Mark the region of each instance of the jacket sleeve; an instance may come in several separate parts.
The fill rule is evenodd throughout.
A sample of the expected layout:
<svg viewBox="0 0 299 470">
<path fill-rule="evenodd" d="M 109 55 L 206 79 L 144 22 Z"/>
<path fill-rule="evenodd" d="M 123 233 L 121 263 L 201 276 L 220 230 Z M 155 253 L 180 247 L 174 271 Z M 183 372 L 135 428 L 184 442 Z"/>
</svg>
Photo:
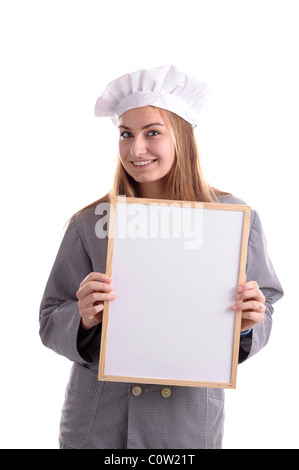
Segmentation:
<svg viewBox="0 0 299 470">
<path fill-rule="evenodd" d="M 266 299 L 265 305 L 266 309 L 264 321 L 253 328 L 249 335 L 241 337 L 239 362 L 243 362 L 246 359 L 254 355 L 262 349 L 267 343 L 270 336 L 272 325 L 273 304 L 283 296 L 283 290 L 277 276 L 267 251 L 267 244 L 258 213 L 252 210 L 252 217 L 253 219 L 248 242 L 247 265 L 246 269 L 247 281 L 253 280 L 257 282 Z"/>
<path fill-rule="evenodd" d="M 86 359 L 83 354 L 80 354 L 78 347 L 78 334 L 80 327 L 81 318 L 79 313 L 78 304 L 76 293 L 82 280 L 92 271 L 92 266 L 91 261 L 85 250 L 77 230 L 75 218 L 70 221 L 61 244 L 47 283 L 40 306 L 40 336 L 42 341 L 45 346 L 50 348 L 57 353 L 66 357 L 73 361 L 84 363 Z"/>
</svg>

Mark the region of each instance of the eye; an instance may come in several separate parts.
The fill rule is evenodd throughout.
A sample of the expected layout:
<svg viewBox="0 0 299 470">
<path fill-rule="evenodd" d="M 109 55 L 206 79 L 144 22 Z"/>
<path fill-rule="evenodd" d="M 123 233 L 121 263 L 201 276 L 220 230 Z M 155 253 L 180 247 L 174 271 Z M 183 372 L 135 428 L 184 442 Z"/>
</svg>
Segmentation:
<svg viewBox="0 0 299 470">
<path fill-rule="evenodd" d="M 155 130 L 150 130 L 152 131 L 149 131 L 148 135 L 150 136 L 154 136 L 159 135 L 159 132 Z"/>
<path fill-rule="evenodd" d="M 125 132 L 121 133 L 120 137 L 125 139 L 133 136 L 132 135 L 129 131 L 123 131 Z"/>
</svg>

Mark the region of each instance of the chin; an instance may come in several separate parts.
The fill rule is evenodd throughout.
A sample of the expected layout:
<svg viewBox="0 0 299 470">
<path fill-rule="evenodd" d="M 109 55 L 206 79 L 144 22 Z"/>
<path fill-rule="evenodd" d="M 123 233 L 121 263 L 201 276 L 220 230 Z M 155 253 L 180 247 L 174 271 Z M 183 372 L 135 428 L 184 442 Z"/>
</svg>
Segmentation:
<svg viewBox="0 0 299 470">
<path fill-rule="evenodd" d="M 144 184 L 148 183 L 152 183 L 158 180 L 154 179 L 144 178 L 134 178 L 133 176 L 133 178 L 136 182 L 137 183 Z"/>
</svg>

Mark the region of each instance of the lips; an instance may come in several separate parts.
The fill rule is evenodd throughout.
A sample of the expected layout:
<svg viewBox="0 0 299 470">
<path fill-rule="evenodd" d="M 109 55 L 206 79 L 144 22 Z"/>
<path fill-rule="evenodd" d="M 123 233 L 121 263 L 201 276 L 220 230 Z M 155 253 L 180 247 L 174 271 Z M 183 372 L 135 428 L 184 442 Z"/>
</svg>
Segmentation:
<svg viewBox="0 0 299 470">
<path fill-rule="evenodd" d="M 132 165 L 136 168 L 142 168 L 146 167 L 150 165 L 156 161 L 156 159 L 149 159 L 147 160 L 131 161 Z"/>
</svg>

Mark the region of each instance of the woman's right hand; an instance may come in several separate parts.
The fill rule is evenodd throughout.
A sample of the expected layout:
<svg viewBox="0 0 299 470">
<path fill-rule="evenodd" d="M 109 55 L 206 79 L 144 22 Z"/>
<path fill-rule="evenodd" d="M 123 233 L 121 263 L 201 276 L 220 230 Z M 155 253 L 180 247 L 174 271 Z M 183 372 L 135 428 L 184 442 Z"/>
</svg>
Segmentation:
<svg viewBox="0 0 299 470">
<path fill-rule="evenodd" d="M 110 284 L 112 281 L 109 277 L 102 273 L 92 272 L 81 282 L 79 289 L 76 293 L 78 300 L 79 311 L 81 316 L 81 325 L 83 329 L 87 330 L 102 322 L 104 303 L 102 302 L 116 299 L 116 295 L 112 293 L 113 289 Z"/>
</svg>

